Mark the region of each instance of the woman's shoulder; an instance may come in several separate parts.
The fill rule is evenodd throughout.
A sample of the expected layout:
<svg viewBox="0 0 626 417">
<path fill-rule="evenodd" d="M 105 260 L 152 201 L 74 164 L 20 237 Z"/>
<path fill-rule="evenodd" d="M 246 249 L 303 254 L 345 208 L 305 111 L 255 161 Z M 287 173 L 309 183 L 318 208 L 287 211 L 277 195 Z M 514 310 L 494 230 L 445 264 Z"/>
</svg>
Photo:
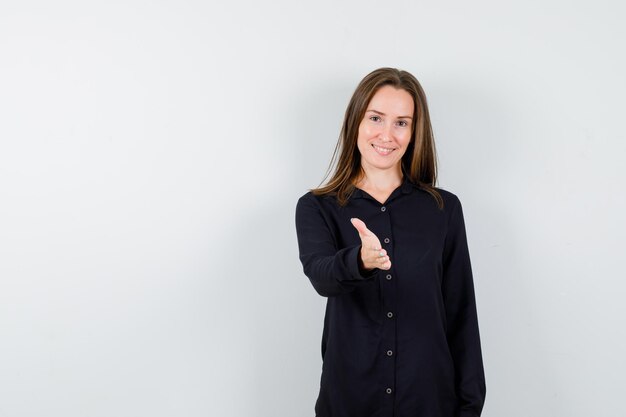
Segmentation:
<svg viewBox="0 0 626 417">
<path fill-rule="evenodd" d="M 451 201 L 458 200 L 458 196 L 447 188 L 437 187 L 432 187 L 437 191 L 438 191 L 444 200 Z"/>
<path fill-rule="evenodd" d="M 303 194 L 298 198 L 298 202 L 303 201 L 312 201 L 319 200 L 319 196 L 317 196 L 312 192 L 314 191 L 309 190 Z"/>
<path fill-rule="evenodd" d="M 335 198 L 331 195 L 327 194 L 318 194 L 313 192 L 313 190 L 309 190 L 298 198 L 297 205 L 305 204 L 309 204 L 320 205 L 324 204 L 324 202 L 328 202 L 328 200 L 332 200 Z"/>
<path fill-rule="evenodd" d="M 443 201 L 445 207 L 446 204 L 453 204 L 459 200 L 456 194 L 452 192 L 446 188 L 441 187 L 430 184 L 426 184 L 418 181 L 414 181 L 409 178 L 405 178 L 405 181 L 412 185 L 412 186 L 425 194 L 429 194 L 433 197 L 433 192 L 438 193 Z"/>
<path fill-rule="evenodd" d="M 297 199 L 296 209 L 299 210 L 307 209 L 324 212 L 331 212 L 335 213 L 342 212 L 345 208 L 345 206 L 341 206 L 337 198 L 337 194 L 333 192 L 329 193 L 321 193 L 315 192 L 315 189 L 311 189 Z"/>
<path fill-rule="evenodd" d="M 458 222 L 458 220 L 463 218 L 463 206 L 461 200 L 457 194 L 445 188 L 437 187 L 433 187 L 440 195 L 444 203 L 443 211 L 448 219 L 449 222 Z"/>
<path fill-rule="evenodd" d="M 443 201 L 444 205 L 444 211 L 449 211 L 456 207 L 456 206 L 461 204 L 460 199 L 456 193 L 449 190 L 449 189 L 438 186 L 433 186 L 432 188 L 439 193 Z"/>
</svg>

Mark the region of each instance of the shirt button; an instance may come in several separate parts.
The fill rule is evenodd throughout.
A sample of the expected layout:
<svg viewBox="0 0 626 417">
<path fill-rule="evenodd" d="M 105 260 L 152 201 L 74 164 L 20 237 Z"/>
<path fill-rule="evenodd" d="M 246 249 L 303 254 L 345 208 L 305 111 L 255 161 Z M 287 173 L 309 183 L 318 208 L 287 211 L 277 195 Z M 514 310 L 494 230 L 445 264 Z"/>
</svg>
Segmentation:
<svg viewBox="0 0 626 417">
<path fill-rule="evenodd" d="M 387 315 L 388 318 L 392 318 L 393 317 L 393 313 L 392 312 L 388 312 Z"/>
<path fill-rule="evenodd" d="M 391 350 L 389 350 L 386 352 L 387 356 L 391 356 L 393 355 L 393 351 Z"/>
<path fill-rule="evenodd" d="M 382 212 L 386 211 L 386 207 L 384 206 L 382 206 L 381 209 Z"/>
<path fill-rule="evenodd" d="M 389 243 L 390 241 L 390 239 L 389 238 L 385 238 L 384 241 L 385 243 Z"/>
<path fill-rule="evenodd" d="M 392 393 L 392 389 L 391 388 L 387 388 L 386 391 L 387 394 L 391 394 Z"/>
<path fill-rule="evenodd" d="M 392 279 L 392 275 L 391 274 L 387 274 L 386 277 L 387 280 L 391 280 Z"/>
</svg>

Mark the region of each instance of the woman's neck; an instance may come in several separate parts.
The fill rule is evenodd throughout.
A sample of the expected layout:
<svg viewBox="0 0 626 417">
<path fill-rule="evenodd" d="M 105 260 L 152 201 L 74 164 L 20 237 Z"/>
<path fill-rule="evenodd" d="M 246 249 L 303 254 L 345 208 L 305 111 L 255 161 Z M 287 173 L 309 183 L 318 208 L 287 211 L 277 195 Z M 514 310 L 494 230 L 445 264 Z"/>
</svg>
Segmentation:
<svg viewBox="0 0 626 417">
<path fill-rule="evenodd" d="M 397 188 L 402 183 L 403 177 L 402 171 L 399 166 L 395 169 L 382 170 L 363 166 L 363 177 L 357 182 L 356 186 L 363 189 L 365 188 L 370 189 L 383 191 Z"/>
</svg>

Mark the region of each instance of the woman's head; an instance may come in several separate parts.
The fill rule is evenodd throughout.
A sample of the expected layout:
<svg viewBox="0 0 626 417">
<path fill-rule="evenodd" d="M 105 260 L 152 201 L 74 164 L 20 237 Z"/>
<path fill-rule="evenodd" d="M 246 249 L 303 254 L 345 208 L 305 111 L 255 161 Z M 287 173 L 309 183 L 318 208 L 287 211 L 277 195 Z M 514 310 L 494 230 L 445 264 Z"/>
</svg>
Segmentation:
<svg viewBox="0 0 626 417">
<path fill-rule="evenodd" d="M 401 166 L 402 158 L 411 142 L 414 113 L 414 99 L 406 90 L 389 85 L 384 85 L 377 90 L 369 101 L 364 114 L 358 126 L 357 145 L 363 171 L 369 173 L 375 170 L 394 170 L 401 177 Z"/>
<path fill-rule="evenodd" d="M 436 182 L 436 161 L 435 146 L 425 93 L 416 78 L 409 72 L 393 68 L 379 68 L 366 75 L 358 85 L 353 94 L 346 110 L 340 135 L 330 166 L 336 161 L 334 172 L 328 183 L 323 187 L 313 190 L 316 194 L 324 194 L 335 193 L 341 205 L 345 204 L 350 194 L 354 189 L 354 183 L 363 176 L 362 163 L 376 163 L 378 167 L 385 167 L 387 163 L 398 164 L 399 169 L 415 183 L 426 189 L 440 202 L 439 194 L 434 189 Z M 376 103 L 384 103 L 387 109 L 394 108 L 393 123 L 385 124 L 385 132 L 381 124 L 377 129 L 374 122 L 379 121 L 371 111 Z M 395 150 L 388 155 L 375 155 L 372 144 L 380 145 L 387 140 Z M 411 127 L 406 143 L 407 132 L 401 120 L 406 120 Z M 403 114 L 412 105 L 411 114 Z M 387 137 L 393 133 L 395 137 Z M 368 132 L 367 127 L 373 127 Z M 397 158 L 401 152 L 401 158 Z"/>
</svg>

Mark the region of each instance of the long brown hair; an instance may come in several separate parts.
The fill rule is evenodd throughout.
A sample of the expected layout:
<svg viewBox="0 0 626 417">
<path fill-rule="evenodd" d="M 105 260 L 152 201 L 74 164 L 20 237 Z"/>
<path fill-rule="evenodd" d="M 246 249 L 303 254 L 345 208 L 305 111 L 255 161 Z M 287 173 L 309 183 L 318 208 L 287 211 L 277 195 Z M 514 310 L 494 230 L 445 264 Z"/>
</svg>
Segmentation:
<svg viewBox="0 0 626 417">
<path fill-rule="evenodd" d="M 324 186 L 309 190 L 316 195 L 334 195 L 341 206 L 345 206 L 355 188 L 355 184 L 364 174 L 361 165 L 361 156 L 357 146 L 358 130 L 371 98 L 382 87 L 388 85 L 407 91 L 412 97 L 414 105 L 414 117 L 412 121 L 412 133 L 410 143 L 402 157 L 401 166 L 403 173 L 414 183 L 432 195 L 437 202 L 439 208 L 443 208 L 443 200 L 439 192 L 435 189 L 437 177 L 437 166 L 435 145 L 425 93 L 417 79 L 409 72 L 393 68 L 384 67 L 374 70 L 362 79 L 353 94 L 346 110 L 342 127 L 328 170 L 323 181 L 327 178 L 333 166 L 335 167 L 332 177 Z"/>
</svg>

